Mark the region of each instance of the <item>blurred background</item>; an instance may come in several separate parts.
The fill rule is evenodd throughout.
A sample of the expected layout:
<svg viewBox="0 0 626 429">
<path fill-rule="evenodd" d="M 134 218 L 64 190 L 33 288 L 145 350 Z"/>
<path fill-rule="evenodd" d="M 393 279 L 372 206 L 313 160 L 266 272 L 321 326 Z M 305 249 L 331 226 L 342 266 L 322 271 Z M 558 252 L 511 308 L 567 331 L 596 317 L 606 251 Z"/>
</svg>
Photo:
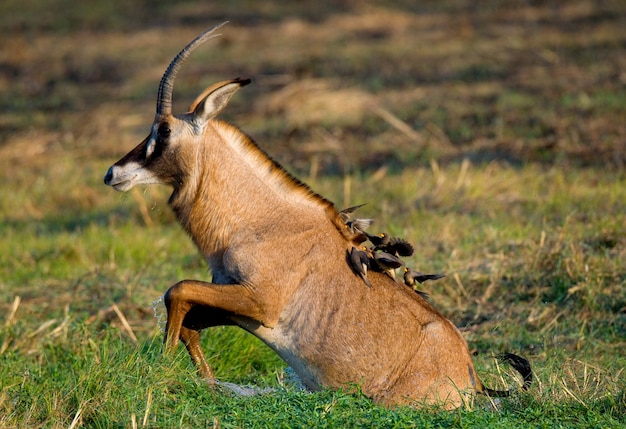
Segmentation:
<svg viewBox="0 0 626 429">
<path fill-rule="evenodd" d="M 66 155 L 115 160 L 144 136 L 150 123 L 158 80 L 171 57 L 201 30 L 228 19 L 221 38 L 199 50 L 184 69 L 175 90 L 176 107 L 181 113 L 206 84 L 236 76 L 249 77 L 254 81 L 224 114 L 226 119 L 234 120 L 266 150 L 297 173 L 344 174 L 354 169 L 405 168 L 436 159 L 440 162 L 457 161 L 487 162 L 496 159 L 515 165 L 531 162 L 623 170 L 626 159 L 626 57 L 625 42 L 626 6 L 619 0 L 570 2 L 522 0 L 476 2 L 464 1 L 394 1 L 284 2 L 128 1 L 4 0 L 0 6 L 0 92 L 0 156 L 3 162 L 37 164 L 36 158 Z"/>
</svg>

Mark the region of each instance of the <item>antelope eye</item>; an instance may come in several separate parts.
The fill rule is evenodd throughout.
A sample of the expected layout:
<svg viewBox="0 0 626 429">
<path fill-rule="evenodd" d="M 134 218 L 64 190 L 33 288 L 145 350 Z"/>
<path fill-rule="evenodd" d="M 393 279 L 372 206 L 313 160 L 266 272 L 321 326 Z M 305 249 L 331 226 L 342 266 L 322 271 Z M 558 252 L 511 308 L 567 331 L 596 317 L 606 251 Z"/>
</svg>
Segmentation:
<svg viewBox="0 0 626 429">
<path fill-rule="evenodd" d="M 170 136 L 171 132 L 170 128 L 169 128 L 168 124 L 164 123 L 159 126 L 158 133 L 158 137 L 162 139 L 165 139 Z"/>
</svg>

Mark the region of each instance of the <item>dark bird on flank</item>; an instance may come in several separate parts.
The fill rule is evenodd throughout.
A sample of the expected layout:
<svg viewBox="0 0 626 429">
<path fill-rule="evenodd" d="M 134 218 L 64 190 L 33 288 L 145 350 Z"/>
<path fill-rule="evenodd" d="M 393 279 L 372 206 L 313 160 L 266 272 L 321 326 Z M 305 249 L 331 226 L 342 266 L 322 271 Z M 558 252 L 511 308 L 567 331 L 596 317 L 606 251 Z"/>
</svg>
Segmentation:
<svg viewBox="0 0 626 429">
<path fill-rule="evenodd" d="M 361 204 L 355 206 L 349 207 L 340 211 L 339 214 L 340 219 L 345 223 L 347 223 L 351 218 L 350 214 L 354 212 L 358 209 L 364 206 L 366 204 Z"/>
<path fill-rule="evenodd" d="M 394 270 L 404 265 L 403 261 L 394 255 L 383 251 L 374 251 L 372 256 L 377 265 L 387 274 L 393 279 L 396 279 Z"/>
<path fill-rule="evenodd" d="M 375 222 L 373 219 L 354 219 L 346 222 L 346 226 L 350 229 L 350 231 L 356 234 L 365 234 L 365 230 Z M 366 237 L 362 240 L 365 241 Z"/>
<path fill-rule="evenodd" d="M 350 241 L 359 244 L 367 240 L 365 230 L 374 223 L 374 219 L 354 219 L 350 216 L 358 209 L 366 204 L 361 204 L 344 209 L 339 212 L 338 217 L 344 225 L 347 231 L 348 231 L 352 234 L 348 237 Z"/>
<path fill-rule="evenodd" d="M 404 281 L 407 286 L 414 287 L 416 282 L 420 283 L 420 284 L 426 281 L 431 280 L 437 280 L 446 276 L 443 274 L 428 274 L 412 270 L 411 268 L 405 266 L 404 271 L 405 271 L 404 276 Z"/>
<path fill-rule="evenodd" d="M 381 250 L 394 255 L 407 257 L 413 255 L 414 249 L 412 245 L 404 239 L 396 237 L 392 237 L 385 240 L 379 245 L 375 245 L 374 250 Z"/>
<path fill-rule="evenodd" d="M 367 277 L 367 272 L 370 266 L 370 258 L 367 252 L 364 250 L 353 247 L 350 251 L 348 259 L 351 267 L 356 273 L 360 275 L 365 283 L 368 287 L 372 287 L 371 283 Z"/>
<path fill-rule="evenodd" d="M 426 274 L 419 272 L 414 271 L 406 266 L 405 268 L 404 281 L 406 285 L 410 287 L 419 295 L 426 300 L 430 301 L 430 296 L 425 292 L 421 290 L 416 287 L 416 282 L 420 283 L 420 284 L 428 280 L 435 280 L 446 276 L 442 274 Z"/>
<path fill-rule="evenodd" d="M 374 235 L 366 233 L 364 234 L 366 235 L 368 240 L 374 245 L 374 247 L 387 245 L 386 244 L 389 242 L 390 238 L 387 233 L 382 233 L 375 235 Z"/>
</svg>

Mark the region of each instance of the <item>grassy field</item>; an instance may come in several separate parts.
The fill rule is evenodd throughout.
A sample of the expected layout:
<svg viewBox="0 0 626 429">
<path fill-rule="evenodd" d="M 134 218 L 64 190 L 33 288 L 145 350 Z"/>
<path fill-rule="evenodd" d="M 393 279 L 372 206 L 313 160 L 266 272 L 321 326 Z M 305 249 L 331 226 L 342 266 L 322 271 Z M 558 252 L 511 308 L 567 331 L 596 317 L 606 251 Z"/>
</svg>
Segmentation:
<svg viewBox="0 0 626 429">
<path fill-rule="evenodd" d="M 167 2 L 5 0 L 0 6 L 0 407 L 0 427 L 464 427 L 626 427 L 626 32 L 626 5 L 619 0 L 595 2 L 488 1 L 478 7 L 451 1 L 339 2 L 333 9 L 321 2 L 298 3 L 237 1 L 222 5 L 197 1 Z M 529 391 L 494 403 L 479 397 L 472 408 L 453 411 L 378 408 L 361 395 L 347 392 L 303 393 L 290 379 L 284 363 L 259 341 L 236 328 L 215 328 L 205 332 L 202 345 L 219 380 L 277 390 L 254 397 L 240 397 L 223 390 L 212 391 L 196 376 L 183 347 L 176 356 L 161 355 L 163 307 L 159 300 L 166 288 L 182 278 L 209 279 L 206 266 L 167 208 L 167 189 L 146 187 L 121 195 L 101 184 L 106 168 L 144 138 L 152 119 L 158 80 L 171 57 L 201 30 L 227 19 L 231 21 L 218 40 L 197 51 L 180 74 L 175 94 L 175 110 L 182 111 L 206 85 L 228 78 L 251 77 L 254 83 L 238 93 L 222 117 L 236 123 L 282 164 L 339 207 L 367 202 L 361 213 L 378 221 L 372 228 L 408 238 L 418 249 L 409 265 L 448 276 L 425 287 L 436 306 L 460 328 L 474 353 L 478 372 L 488 385 L 501 388 L 518 383 L 512 371 L 496 362 L 493 356 L 509 350 L 532 361 L 537 381 Z"/>
</svg>

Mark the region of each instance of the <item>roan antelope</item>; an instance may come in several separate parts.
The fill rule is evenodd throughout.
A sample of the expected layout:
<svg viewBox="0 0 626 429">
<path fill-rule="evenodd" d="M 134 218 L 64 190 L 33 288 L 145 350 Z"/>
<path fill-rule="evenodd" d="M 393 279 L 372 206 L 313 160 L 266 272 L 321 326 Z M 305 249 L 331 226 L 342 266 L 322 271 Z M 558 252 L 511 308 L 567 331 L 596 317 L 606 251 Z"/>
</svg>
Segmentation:
<svg viewBox="0 0 626 429">
<path fill-rule="evenodd" d="M 219 25 L 191 41 L 172 61 L 162 77 L 158 91 L 155 119 L 147 138 L 112 166 L 105 175 L 104 182 L 119 191 L 127 191 L 138 184 L 164 184 L 174 188 L 168 202 L 179 221 L 210 265 L 213 281 L 183 280 L 169 288 L 164 297 L 168 315 L 164 342 L 166 349 L 172 350 L 181 339 L 202 376 L 212 381 L 213 375 L 200 347 L 199 332 L 209 326 L 237 325 L 261 339 L 289 364 L 309 389 L 336 388 L 357 384 L 363 393 L 379 404 L 437 404 L 453 409 L 471 399 L 475 393 L 506 395 L 509 391 L 494 391 L 484 387 L 477 376 L 465 341 L 454 325 L 418 294 L 383 273 L 371 271 L 366 274 L 372 287 L 365 286 L 362 278 L 350 268 L 349 257 L 351 250 L 359 244 L 333 204 L 290 175 L 235 126 L 215 119 L 238 89 L 248 84 L 250 80 L 234 79 L 211 85 L 191 105 L 188 113 L 172 115 L 172 96 L 175 77 L 183 62 L 198 45 L 213 37 Z M 526 387 L 532 379 L 529 363 L 524 359 L 510 354 L 504 357 L 524 376 Z"/>
</svg>

